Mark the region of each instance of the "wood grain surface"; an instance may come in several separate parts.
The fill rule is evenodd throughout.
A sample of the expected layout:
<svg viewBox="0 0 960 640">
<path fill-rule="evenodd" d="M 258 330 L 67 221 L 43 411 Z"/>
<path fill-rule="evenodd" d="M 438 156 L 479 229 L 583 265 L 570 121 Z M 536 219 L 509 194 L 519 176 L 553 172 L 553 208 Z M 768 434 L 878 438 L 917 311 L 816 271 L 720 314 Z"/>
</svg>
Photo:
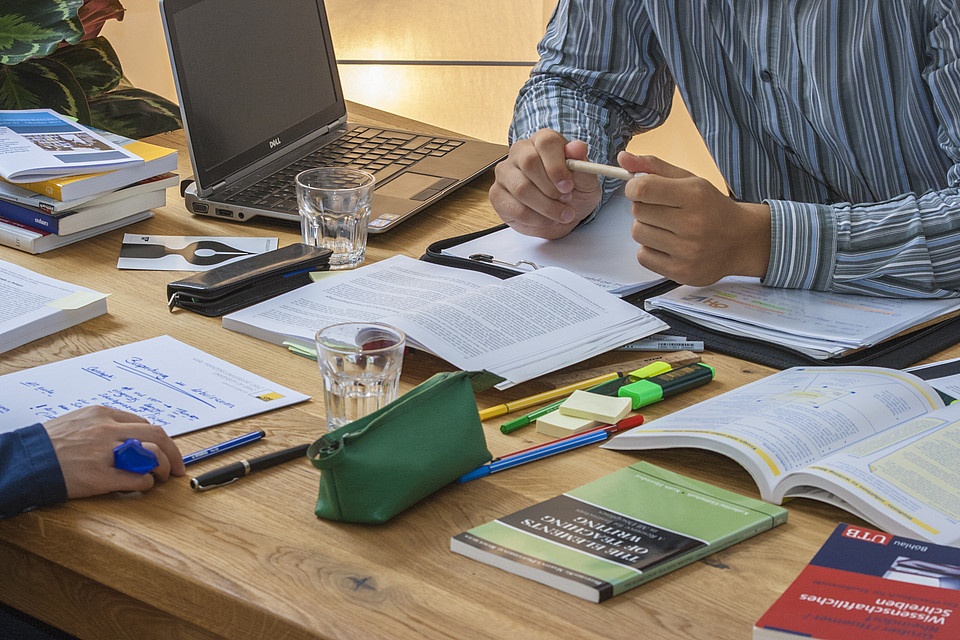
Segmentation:
<svg viewBox="0 0 960 640">
<path fill-rule="evenodd" d="M 247 639 L 494 638 L 693 638 L 714 640 L 750 637 L 752 625 L 805 565 L 838 521 L 857 521 L 843 511 L 807 500 L 790 503 L 788 523 L 597 606 L 448 551 L 451 535 L 563 492 L 641 459 L 755 497 L 756 485 L 742 468 L 716 453 L 690 449 L 624 453 L 590 447 L 543 460 L 467 484 L 446 487 L 384 525 L 368 526 L 322 521 L 313 515 L 319 475 L 306 461 L 289 463 L 204 494 L 189 490 L 189 477 L 238 459 L 314 440 L 324 429 L 317 364 L 267 343 L 220 328 L 219 319 L 167 311 L 164 286 L 182 273 L 117 270 L 116 265 L 122 234 L 279 236 L 281 247 L 298 240 L 298 228 L 256 220 L 245 225 L 191 216 L 174 188 L 165 207 L 150 221 L 36 256 L 0 246 L 0 259 L 108 293 L 109 314 L 0 355 L 0 375 L 165 333 L 277 382 L 315 396 L 311 402 L 177 437 L 177 444 L 185 453 L 261 427 L 268 435 L 262 442 L 190 467 L 187 477 L 173 479 L 140 496 L 101 496 L 37 510 L 0 522 L 0 600 L 86 639 Z M 387 234 L 370 237 L 369 258 L 375 261 L 400 252 L 418 258 L 431 241 L 491 226 L 498 221 L 485 196 L 492 177 L 488 174 Z M 702 360 L 718 369 L 715 383 L 648 407 L 648 420 L 772 373 L 768 368 L 706 352 Z M 529 428 L 503 436 L 497 418 L 484 425 L 489 447 L 495 456 L 546 440 Z M 404 391 L 450 365 L 433 357 L 414 352 L 405 361 L 402 382 Z M 358 122 L 417 125 L 366 107 L 351 104 L 351 117 Z M 533 393 L 534 382 L 502 392 L 487 392 L 477 397 L 480 408 Z M 191 175 L 182 131 L 155 138 L 180 150 L 181 178 Z M 637 354 L 612 352 L 580 364 L 582 368 L 614 365 Z"/>
</svg>

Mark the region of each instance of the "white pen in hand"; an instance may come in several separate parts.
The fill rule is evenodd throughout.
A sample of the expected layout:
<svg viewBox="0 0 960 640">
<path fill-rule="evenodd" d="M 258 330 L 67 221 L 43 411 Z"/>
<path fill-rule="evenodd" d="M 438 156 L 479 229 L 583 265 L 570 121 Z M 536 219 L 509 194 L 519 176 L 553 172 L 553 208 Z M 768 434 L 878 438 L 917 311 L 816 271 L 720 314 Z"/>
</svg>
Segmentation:
<svg viewBox="0 0 960 640">
<path fill-rule="evenodd" d="M 623 180 L 629 180 L 638 175 L 620 167 L 567 158 L 566 163 L 567 168 L 571 170 Z"/>
</svg>

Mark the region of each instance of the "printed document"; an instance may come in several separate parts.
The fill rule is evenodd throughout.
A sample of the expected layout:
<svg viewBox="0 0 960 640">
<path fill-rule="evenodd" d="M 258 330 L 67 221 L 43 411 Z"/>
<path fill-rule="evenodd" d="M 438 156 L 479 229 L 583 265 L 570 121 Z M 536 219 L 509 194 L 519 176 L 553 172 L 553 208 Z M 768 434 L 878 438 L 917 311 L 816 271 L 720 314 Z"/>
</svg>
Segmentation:
<svg viewBox="0 0 960 640">
<path fill-rule="evenodd" d="M 5 261 L 0 261 L 0 353 L 13 349 L 26 343 L 107 313 L 106 295 L 86 288 L 51 278 Z"/>
<path fill-rule="evenodd" d="M 560 267 L 577 274 L 616 295 L 625 296 L 663 282 L 665 278 L 641 266 L 636 259 L 638 246 L 631 236 L 632 217 L 631 202 L 620 191 L 614 195 L 598 212 L 593 220 L 575 229 L 565 237 L 554 240 L 547 240 L 521 234 L 510 227 L 446 249 L 445 254 L 462 258 L 477 254 L 492 256 L 498 266 L 514 267 L 521 271 L 533 269 L 528 263 L 532 263 L 539 268 L 550 266 Z"/>
<path fill-rule="evenodd" d="M 485 370 L 506 379 L 501 389 L 580 361 L 667 328 L 664 323 L 580 277 L 563 269 L 547 268 L 503 280 L 487 274 L 427 263 L 402 255 L 325 279 L 223 317 L 223 327 L 278 344 L 291 341 L 310 347 L 318 329 L 329 324 L 346 321 L 382 321 L 405 331 L 411 345 L 428 351 L 464 370 Z"/>
<path fill-rule="evenodd" d="M 730 334 L 756 338 L 795 349 L 817 359 L 823 359 L 872 345 L 929 321 L 941 318 L 960 310 L 960 299 L 899 299 L 769 287 L 762 286 L 756 278 L 730 277 L 708 287 L 683 286 L 645 301 L 645 308 L 666 310 L 707 328 Z"/>
</svg>

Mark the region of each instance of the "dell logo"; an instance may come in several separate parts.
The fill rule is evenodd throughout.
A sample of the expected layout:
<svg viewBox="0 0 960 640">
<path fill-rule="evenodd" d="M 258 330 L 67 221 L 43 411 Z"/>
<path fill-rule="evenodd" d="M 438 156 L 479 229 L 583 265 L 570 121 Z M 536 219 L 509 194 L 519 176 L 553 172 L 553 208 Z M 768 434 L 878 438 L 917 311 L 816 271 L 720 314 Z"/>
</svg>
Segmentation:
<svg viewBox="0 0 960 640">
<path fill-rule="evenodd" d="M 279 137 L 278 137 L 269 141 L 269 147 L 272 149 L 280 145 L 281 141 Z"/>
</svg>

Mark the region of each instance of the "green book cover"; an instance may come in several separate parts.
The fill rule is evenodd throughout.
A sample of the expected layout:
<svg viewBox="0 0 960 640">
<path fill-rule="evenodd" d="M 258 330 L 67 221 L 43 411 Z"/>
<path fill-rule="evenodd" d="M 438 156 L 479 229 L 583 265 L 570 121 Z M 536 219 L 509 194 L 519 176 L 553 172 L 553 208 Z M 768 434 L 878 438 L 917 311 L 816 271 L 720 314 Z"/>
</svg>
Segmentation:
<svg viewBox="0 0 960 640">
<path fill-rule="evenodd" d="M 715 487 L 641 461 L 576 489 L 454 536 L 450 550 L 597 603 L 787 521 L 787 512 L 784 508 Z"/>
</svg>

